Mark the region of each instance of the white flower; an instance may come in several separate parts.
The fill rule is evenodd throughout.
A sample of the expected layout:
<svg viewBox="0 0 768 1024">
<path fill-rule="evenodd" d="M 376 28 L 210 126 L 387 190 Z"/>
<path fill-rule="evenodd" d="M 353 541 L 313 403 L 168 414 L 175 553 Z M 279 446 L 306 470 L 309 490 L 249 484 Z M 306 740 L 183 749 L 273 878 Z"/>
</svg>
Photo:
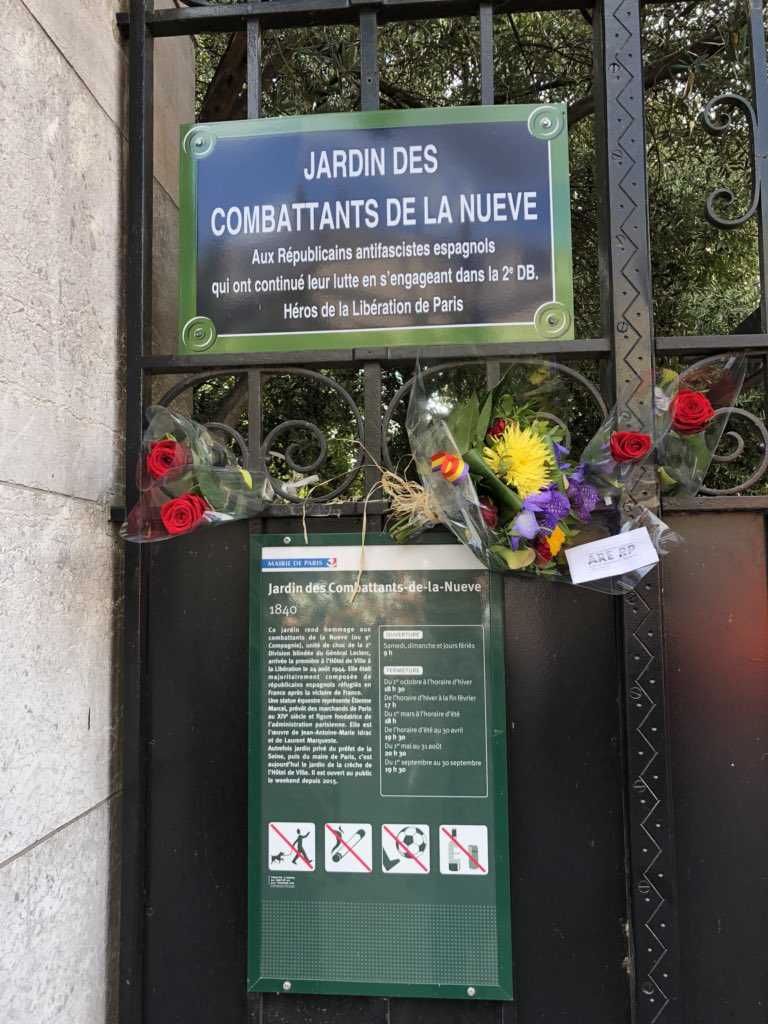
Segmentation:
<svg viewBox="0 0 768 1024">
<path fill-rule="evenodd" d="M 654 389 L 654 405 L 657 410 L 666 412 L 668 409 L 671 401 L 670 397 L 666 395 L 662 388 L 656 386 Z"/>
</svg>

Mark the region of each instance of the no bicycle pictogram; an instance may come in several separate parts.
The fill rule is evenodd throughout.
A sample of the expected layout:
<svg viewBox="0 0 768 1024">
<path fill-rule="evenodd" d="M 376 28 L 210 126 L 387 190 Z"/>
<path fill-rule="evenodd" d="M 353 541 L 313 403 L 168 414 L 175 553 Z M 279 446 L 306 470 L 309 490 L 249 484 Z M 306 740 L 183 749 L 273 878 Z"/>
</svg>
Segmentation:
<svg viewBox="0 0 768 1024">
<path fill-rule="evenodd" d="M 293 872 L 314 871 L 315 851 L 315 825 L 310 822 L 270 822 L 268 828 L 268 865 L 270 871 L 288 871 Z"/>
</svg>

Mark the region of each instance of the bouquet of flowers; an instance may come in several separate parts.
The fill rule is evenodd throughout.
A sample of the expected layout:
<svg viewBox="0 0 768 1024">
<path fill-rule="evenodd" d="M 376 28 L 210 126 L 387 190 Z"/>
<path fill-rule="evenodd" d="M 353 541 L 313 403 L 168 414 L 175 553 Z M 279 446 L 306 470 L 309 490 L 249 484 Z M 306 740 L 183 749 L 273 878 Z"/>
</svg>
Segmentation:
<svg viewBox="0 0 768 1024">
<path fill-rule="evenodd" d="M 747 362 L 744 353 L 728 353 L 703 360 L 677 374 L 670 370 L 664 371 L 655 394 L 657 416 L 664 418 L 665 426 L 659 448 L 659 471 L 662 490 L 665 495 L 695 495 L 702 485 L 740 394 L 746 374 Z"/>
<path fill-rule="evenodd" d="M 138 471 L 139 499 L 121 528 L 121 536 L 128 541 L 141 542 L 165 540 L 205 526 L 211 526 L 257 515 L 267 504 L 266 472 L 253 474 L 241 466 L 231 448 L 214 437 L 211 429 L 162 407 L 148 409 L 148 425 L 143 438 L 143 449 Z"/>
<path fill-rule="evenodd" d="M 656 395 L 655 436 L 632 429 L 628 414 L 612 411 L 578 457 L 574 456 L 565 419 L 570 408 L 558 385 L 556 371 L 537 370 L 522 377 L 511 370 L 494 389 L 482 396 L 473 395 L 455 405 L 446 417 L 426 394 L 421 373 L 416 374 L 406 425 L 423 492 L 419 506 L 429 508 L 429 517 L 416 512 L 412 483 L 409 510 L 394 500 L 389 529 L 396 540 L 408 540 L 438 518 L 491 569 L 522 571 L 571 583 L 569 550 L 616 534 L 645 529 L 651 546 L 649 563 L 587 585 L 616 594 L 631 591 L 677 538 L 651 510 L 629 498 L 628 481 L 647 471 L 646 463 L 658 452 L 664 464 L 659 471 L 675 481 L 701 484 L 727 419 L 721 415 L 716 429 L 708 427 L 718 416 L 711 399 L 715 381 L 731 406 L 743 378 L 743 357 L 729 356 L 707 361 L 706 376 L 698 363 L 696 382 L 708 381 L 711 398 L 690 387 L 692 375 L 664 376 Z M 620 525 L 618 512 L 621 504 L 625 511 Z"/>
</svg>

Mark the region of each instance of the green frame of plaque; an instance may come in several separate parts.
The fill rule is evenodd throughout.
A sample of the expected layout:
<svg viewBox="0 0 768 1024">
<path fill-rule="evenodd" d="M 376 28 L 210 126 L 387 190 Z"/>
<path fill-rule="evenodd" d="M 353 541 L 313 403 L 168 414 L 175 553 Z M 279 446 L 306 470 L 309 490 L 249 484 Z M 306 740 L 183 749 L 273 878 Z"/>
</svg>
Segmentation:
<svg viewBox="0 0 768 1024">
<path fill-rule="evenodd" d="M 493 859 L 494 897 L 498 984 L 430 984 L 335 981 L 261 976 L 259 971 L 262 960 L 262 901 L 264 896 L 267 855 L 261 808 L 263 774 L 261 737 L 263 693 L 261 686 L 265 616 L 264 602 L 260 601 L 261 549 L 285 544 L 284 553 L 299 556 L 306 543 L 303 536 L 261 535 L 250 538 L 250 644 L 249 729 L 248 991 L 353 995 L 381 995 L 457 999 L 512 1000 L 511 908 L 510 903 L 505 686 L 503 646 L 502 581 L 498 574 L 488 573 L 488 618 L 485 624 L 487 726 L 489 779 L 487 818 L 495 836 Z M 311 546 L 360 546 L 360 534 L 321 534 L 309 536 Z M 386 533 L 367 536 L 365 545 L 384 545 L 393 543 Z M 423 544 L 450 543 L 448 536 L 432 536 Z M 437 875 L 437 850 L 432 860 Z M 447 899 L 448 909 L 456 904 Z M 313 818 L 322 812 L 314 809 Z"/>
<path fill-rule="evenodd" d="M 556 103 L 420 109 L 304 116 L 181 125 L 180 156 L 179 354 L 209 357 L 216 353 L 319 351 L 430 345 L 504 343 L 517 341 L 574 340 L 574 323 L 567 112 L 564 104 Z M 217 140 L 294 133 L 313 133 L 334 130 L 496 122 L 528 123 L 530 133 L 549 147 L 554 285 L 554 300 L 538 308 L 533 323 L 407 327 L 353 330 L 217 335 L 216 325 L 208 318 L 197 314 L 197 292 L 196 167 L 214 148 Z"/>
</svg>

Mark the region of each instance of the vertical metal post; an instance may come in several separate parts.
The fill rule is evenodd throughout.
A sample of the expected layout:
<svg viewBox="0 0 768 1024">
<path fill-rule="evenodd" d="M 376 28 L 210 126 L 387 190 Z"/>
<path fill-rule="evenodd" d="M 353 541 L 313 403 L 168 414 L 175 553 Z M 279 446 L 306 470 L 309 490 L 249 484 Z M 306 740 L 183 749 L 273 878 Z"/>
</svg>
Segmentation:
<svg viewBox="0 0 768 1024">
<path fill-rule="evenodd" d="M 756 136 L 753 142 L 755 149 L 755 166 L 759 175 L 758 238 L 761 287 L 760 292 L 760 329 L 762 333 L 768 332 L 768 63 L 766 59 L 766 45 L 764 23 L 764 0 L 750 0 L 750 21 L 752 98 L 756 116 Z M 763 414 L 768 419 L 768 356 L 762 358 Z"/>
<path fill-rule="evenodd" d="M 261 118 L 262 113 L 262 37 L 261 24 L 259 18 L 252 18 L 247 21 L 246 65 L 247 117 L 251 119 Z"/>
<path fill-rule="evenodd" d="M 246 37 L 246 114 L 249 119 L 261 118 L 262 113 L 262 35 L 261 22 L 257 17 L 247 20 Z M 263 376 L 259 368 L 248 371 L 248 468 L 256 472 L 261 469 L 262 421 L 263 415 Z M 263 995 L 259 993 L 247 993 L 248 1022 L 262 1021 L 263 1013 Z M 252 518 L 248 525 L 250 539 L 265 532 L 266 520 L 262 517 Z"/>
<path fill-rule="evenodd" d="M 143 986 L 145 855 L 147 781 L 145 737 L 148 714 L 145 675 L 147 571 L 148 559 L 143 545 L 129 544 L 125 546 L 122 726 L 123 748 L 121 947 L 119 981 L 120 1021 L 124 1024 L 140 1024 L 143 1008 Z M 153 40 L 146 27 L 145 14 L 154 8 L 154 0 L 130 0 L 129 79 L 128 212 L 126 280 L 126 396 L 125 502 L 128 509 L 137 501 L 136 470 L 141 451 L 145 383 L 141 359 L 150 350 L 152 322 L 151 295 L 153 194 Z"/>
<path fill-rule="evenodd" d="M 478 8 L 480 32 L 480 102 L 484 105 L 490 105 L 494 104 L 493 31 L 493 4 L 489 2 L 481 2 Z M 486 363 L 486 384 L 488 388 L 492 388 L 499 382 L 501 375 L 501 368 L 499 362 L 495 361 Z"/>
<path fill-rule="evenodd" d="M 678 1024 L 682 1019 L 680 984 L 675 867 L 663 652 L 663 630 L 660 577 L 656 570 L 622 604 L 624 668 L 624 726 L 627 822 L 627 852 L 633 1018 L 639 1024 Z M 601 222 L 601 275 L 604 328 L 612 340 L 616 397 L 619 408 L 630 413 L 634 430 L 653 432 L 654 342 L 646 180 L 643 73 L 639 0 L 599 0 L 595 9 L 595 55 L 596 137 L 598 141 L 598 193 L 604 197 Z M 659 506 L 656 474 L 650 470 L 632 483 L 631 497 L 651 508 Z"/>
<path fill-rule="evenodd" d="M 261 24 L 259 18 L 251 18 L 247 20 L 246 39 L 246 65 L 247 115 L 249 119 L 260 118 L 262 110 L 262 37 Z M 248 373 L 248 441 L 250 467 L 257 467 L 260 461 L 262 413 L 262 375 L 260 370 L 253 370 Z M 262 523 L 259 519 L 257 532 L 261 532 Z"/>
<path fill-rule="evenodd" d="M 361 110 L 377 110 L 379 106 L 379 78 L 377 39 L 378 31 L 376 11 L 364 10 L 360 12 L 359 21 L 360 77 L 360 102 Z"/>
<path fill-rule="evenodd" d="M 489 2 L 479 3 L 480 41 L 480 63 L 481 83 L 480 96 L 482 104 L 489 105 L 494 103 L 493 34 L 493 4 Z"/>
<path fill-rule="evenodd" d="M 364 435 L 366 452 L 365 489 L 366 494 L 370 493 L 380 478 L 376 463 L 381 464 L 382 452 L 381 424 L 382 420 L 382 372 L 380 363 L 374 360 L 363 363 L 365 428 Z M 376 11 L 363 10 L 359 17 L 360 74 L 360 103 L 362 111 L 379 109 L 378 30 Z M 381 517 L 375 516 L 370 519 L 371 530 L 381 529 Z"/>
<path fill-rule="evenodd" d="M 749 18 L 752 59 L 751 63 L 752 95 L 757 124 L 754 145 L 760 199 L 758 209 L 758 236 L 761 282 L 760 303 L 761 333 L 768 331 L 768 235 L 768 74 L 764 20 L 763 0 L 751 0 Z"/>
</svg>

